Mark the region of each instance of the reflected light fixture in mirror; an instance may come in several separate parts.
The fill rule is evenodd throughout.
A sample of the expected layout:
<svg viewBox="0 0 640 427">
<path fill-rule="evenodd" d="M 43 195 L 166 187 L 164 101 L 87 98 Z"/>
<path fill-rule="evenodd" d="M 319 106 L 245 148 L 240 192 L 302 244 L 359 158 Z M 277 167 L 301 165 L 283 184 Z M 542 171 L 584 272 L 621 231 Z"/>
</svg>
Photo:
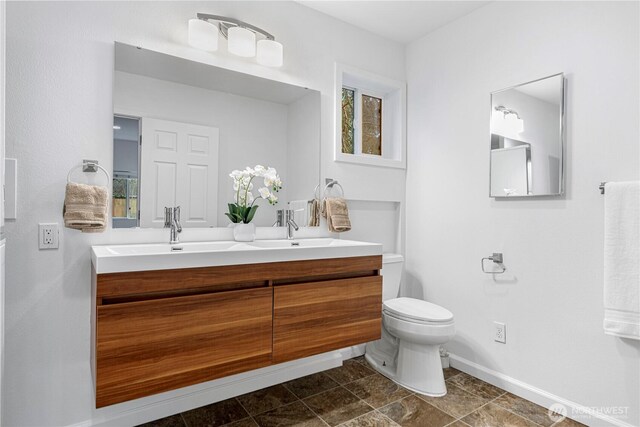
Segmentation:
<svg viewBox="0 0 640 427">
<path fill-rule="evenodd" d="M 498 129 L 502 129 L 509 133 L 522 133 L 524 130 L 524 121 L 515 110 L 506 107 L 501 105 L 495 107 L 492 116 L 493 126 Z"/>
<path fill-rule="evenodd" d="M 189 44 L 196 48 L 208 51 L 213 51 L 217 49 L 218 41 L 218 32 L 228 40 L 228 52 L 238 56 L 248 58 L 255 57 L 259 64 L 272 67 L 280 67 L 283 63 L 283 45 L 276 41 L 274 36 L 260 28 L 236 19 L 222 16 L 198 13 L 196 19 L 189 20 Z M 256 47 L 256 36 L 264 37 L 259 40 Z M 210 21 L 218 21 L 217 26 Z"/>
</svg>

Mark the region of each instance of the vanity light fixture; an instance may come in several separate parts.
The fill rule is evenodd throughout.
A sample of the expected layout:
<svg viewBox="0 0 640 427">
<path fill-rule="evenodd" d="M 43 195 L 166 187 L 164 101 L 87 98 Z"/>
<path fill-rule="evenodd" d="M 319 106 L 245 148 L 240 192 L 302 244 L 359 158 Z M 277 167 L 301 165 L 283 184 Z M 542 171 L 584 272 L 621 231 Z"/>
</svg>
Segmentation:
<svg viewBox="0 0 640 427">
<path fill-rule="evenodd" d="M 512 131 L 519 133 L 523 132 L 524 128 L 524 121 L 520 117 L 518 113 L 514 110 L 501 105 L 494 107 L 494 113 L 499 117 L 502 112 L 502 118 Z"/>
<path fill-rule="evenodd" d="M 218 47 L 218 33 L 228 40 L 228 51 L 235 55 L 249 58 L 254 56 L 259 64 L 272 67 L 280 67 L 283 63 L 283 45 L 275 40 L 274 36 L 260 28 L 236 19 L 222 16 L 201 13 L 197 13 L 197 18 L 189 20 L 189 33 L 188 40 L 190 45 L 201 50 L 216 51 Z M 260 36 L 264 38 L 256 43 L 256 36 Z"/>
</svg>

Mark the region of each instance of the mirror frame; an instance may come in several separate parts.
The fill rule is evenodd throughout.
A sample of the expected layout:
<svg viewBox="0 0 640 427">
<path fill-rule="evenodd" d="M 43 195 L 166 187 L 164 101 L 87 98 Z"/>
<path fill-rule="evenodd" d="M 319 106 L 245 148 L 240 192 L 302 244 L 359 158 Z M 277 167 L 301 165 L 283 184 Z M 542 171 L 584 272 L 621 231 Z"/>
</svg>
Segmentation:
<svg viewBox="0 0 640 427">
<path fill-rule="evenodd" d="M 565 133 L 566 91 L 566 78 L 563 72 L 561 72 L 502 89 L 490 93 L 489 102 L 489 167 L 489 178 L 488 193 L 490 198 L 503 200 L 508 199 L 542 198 L 549 197 L 561 197 L 565 195 L 565 169 L 566 147 Z M 493 111 L 493 95 L 533 83 L 557 76 L 561 76 L 561 97 L 559 119 L 559 139 L 561 147 L 560 154 L 559 193 L 535 194 L 513 196 L 491 195 L 491 172 L 492 168 L 491 161 L 491 120 Z"/>
</svg>

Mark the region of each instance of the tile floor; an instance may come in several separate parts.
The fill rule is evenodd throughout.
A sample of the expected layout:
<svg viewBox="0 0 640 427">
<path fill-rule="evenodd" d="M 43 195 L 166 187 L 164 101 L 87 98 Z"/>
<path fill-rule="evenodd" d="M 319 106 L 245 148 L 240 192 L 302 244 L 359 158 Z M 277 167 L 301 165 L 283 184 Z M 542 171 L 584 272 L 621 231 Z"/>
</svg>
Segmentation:
<svg viewBox="0 0 640 427">
<path fill-rule="evenodd" d="M 577 427 L 583 425 L 569 419 L 555 423 L 548 417 L 546 409 L 471 376 L 451 368 L 445 370 L 448 392 L 444 397 L 434 398 L 410 392 L 377 373 L 369 367 L 363 357 L 344 361 L 343 366 L 315 374 L 148 423 L 143 427 L 273 427 L 277 426 L 324 427 L 328 426 L 363 427 L 405 426 L 410 427 L 463 427 L 470 426 L 497 427 L 501 426 L 526 427 Z"/>
</svg>

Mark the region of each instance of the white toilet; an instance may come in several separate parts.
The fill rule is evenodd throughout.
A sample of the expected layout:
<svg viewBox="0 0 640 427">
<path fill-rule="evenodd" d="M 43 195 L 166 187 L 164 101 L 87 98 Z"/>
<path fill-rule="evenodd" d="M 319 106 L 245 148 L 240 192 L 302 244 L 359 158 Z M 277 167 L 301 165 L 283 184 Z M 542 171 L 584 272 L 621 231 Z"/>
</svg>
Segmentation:
<svg viewBox="0 0 640 427">
<path fill-rule="evenodd" d="M 395 254 L 383 254 L 383 322 L 381 339 L 367 344 L 365 358 L 377 371 L 408 389 L 429 396 L 444 396 L 447 392 L 440 358 L 439 347 L 450 340 L 455 335 L 455 327 L 452 313 L 444 308 L 422 300 L 398 296 L 403 265 L 403 256 Z"/>
</svg>

